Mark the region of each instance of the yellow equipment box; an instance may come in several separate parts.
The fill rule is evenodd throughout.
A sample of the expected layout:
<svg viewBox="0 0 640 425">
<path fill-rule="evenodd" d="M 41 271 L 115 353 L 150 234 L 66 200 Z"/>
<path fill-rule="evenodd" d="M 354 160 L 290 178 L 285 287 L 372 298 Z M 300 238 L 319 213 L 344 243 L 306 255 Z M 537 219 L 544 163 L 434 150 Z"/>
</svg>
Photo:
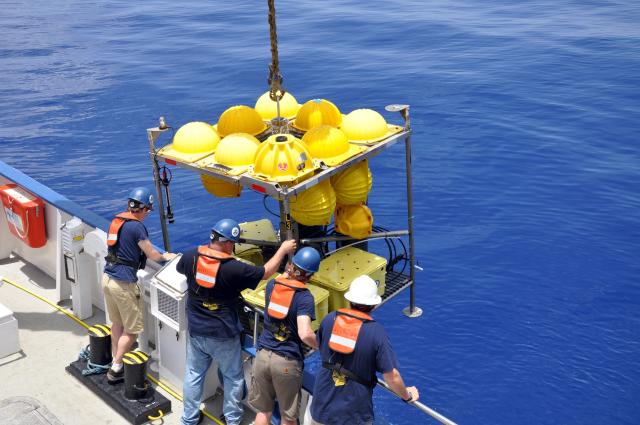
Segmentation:
<svg viewBox="0 0 640 425">
<path fill-rule="evenodd" d="M 314 298 L 315 306 L 315 312 L 316 320 L 312 322 L 311 326 L 314 331 L 317 330 L 322 320 L 328 313 L 328 303 L 329 291 L 317 286 L 308 284 L 307 286 Z M 264 310 L 265 306 L 265 289 L 269 279 L 260 282 L 255 290 L 246 289 L 241 293 L 245 301 L 259 308 Z M 274 274 L 272 278 L 279 276 L 279 274 Z"/>
<path fill-rule="evenodd" d="M 385 258 L 379 256 L 354 247 L 347 247 L 338 251 L 321 261 L 319 271 L 312 276 L 310 283 L 317 285 L 328 290 L 330 294 L 329 296 L 328 305 L 330 312 L 341 308 L 349 307 L 349 303 L 344 297 L 344 293 L 347 292 L 352 281 L 357 277 L 363 275 L 369 275 L 378 285 L 378 295 L 384 294 L 385 288 L 386 269 L 387 261 Z"/>
<path fill-rule="evenodd" d="M 277 241 L 277 235 L 270 220 L 266 219 L 262 219 L 256 221 L 240 223 L 239 225 L 241 229 L 241 237 L 247 239 L 261 240 L 275 242 Z M 245 260 L 254 265 L 259 266 L 264 265 L 264 261 L 261 248 L 258 246 L 252 244 L 242 243 L 237 243 L 234 247 L 234 254 L 236 258 Z"/>
</svg>

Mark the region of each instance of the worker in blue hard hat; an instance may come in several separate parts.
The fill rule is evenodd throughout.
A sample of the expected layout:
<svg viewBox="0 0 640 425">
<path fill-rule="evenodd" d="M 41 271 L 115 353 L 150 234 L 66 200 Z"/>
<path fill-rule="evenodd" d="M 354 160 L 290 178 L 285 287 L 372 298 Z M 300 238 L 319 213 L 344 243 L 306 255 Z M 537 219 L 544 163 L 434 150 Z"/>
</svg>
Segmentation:
<svg viewBox="0 0 640 425">
<path fill-rule="evenodd" d="M 143 302 L 138 285 L 137 270 L 144 269 L 147 258 L 157 262 L 171 260 L 176 254 L 158 252 L 149 241 L 148 231 L 142 222 L 153 208 L 153 195 L 146 187 L 137 187 L 130 192 L 127 202 L 127 210 L 115 216 L 110 225 L 107 237 L 108 252 L 102 283 L 107 312 L 112 322 L 111 333 L 113 362 L 107 373 L 107 379 L 111 383 L 122 381 L 124 376 L 122 358 L 125 353 L 129 351 L 144 328 L 143 313 Z"/>
<path fill-rule="evenodd" d="M 315 307 L 314 298 L 306 285 L 314 273 L 318 271 L 321 257 L 318 251 L 311 247 L 305 247 L 296 253 L 291 262 L 288 263 L 284 274 L 268 282 L 265 293 L 265 306 L 264 329 L 258 340 L 258 350 L 253 366 L 253 384 L 250 391 L 249 402 L 258 412 L 255 419 L 255 425 L 270 425 L 275 402 L 277 398 L 281 419 L 280 423 L 284 425 L 296 425 L 298 420 L 301 400 L 302 374 L 304 357 L 302 347 L 303 342 L 313 348 L 317 348 L 315 334 L 310 326 L 315 317 Z"/>
<path fill-rule="evenodd" d="M 188 287 L 187 308 L 188 330 L 187 355 L 183 391 L 183 413 L 181 419 L 182 425 L 195 425 L 203 415 L 199 412 L 205 377 L 212 360 L 216 360 L 223 379 L 224 396 L 223 405 L 223 412 L 227 425 L 236 425 L 240 423 L 243 412 L 241 403 L 245 386 L 242 364 L 240 336 L 242 329 L 237 310 L 240 291 L 249 288 L 254 289 L 260 281 L 272 275 L 278 268 L 285 256 L 295 250 L 296 244 L 292 239 L 284 241 L 271 259 L 266 262 L 264 266 L 254 266 L 236 260 L 232 255 L 235 243 L 239 241 L 241 230 L 239 224 L 231 219 L 224 219 L 216 222 L 211 231 L 209 244 L 200 246 L 184 253 L 177 265 L 177 271 L 186 276 Z"/>
<path fill-rule="evenodd" d="M 310 411 L 313 425 L 321 424 L 332 425 L 373 424 L 374 418 L 372 398 L 373 390 L 377 383 L 376 372 L 383 374 L 385 380 L 394 392 L 407 403 L 418 401 L 419 393 L 416 387 L 406 387 L 398 370 L 397 360 L 384 329 L 370 314 L 374 307 L 381 302 L 376 281 L 364 274 L 354 279 L 344 297 L 350 304 L 350 308 L 343 308 L 329 314 L 323 320 L 317 333 L 317 338 L 323 366 L 316 377 Z"/>
</svg>

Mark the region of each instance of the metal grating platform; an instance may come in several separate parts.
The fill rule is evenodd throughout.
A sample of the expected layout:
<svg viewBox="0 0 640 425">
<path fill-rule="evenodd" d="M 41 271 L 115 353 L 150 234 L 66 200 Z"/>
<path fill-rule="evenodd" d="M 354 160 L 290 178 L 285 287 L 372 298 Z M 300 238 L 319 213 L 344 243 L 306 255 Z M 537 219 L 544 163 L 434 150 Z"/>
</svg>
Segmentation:
<svg viewBox="0 0 640 425">
<path fill-rule="evenodd" d="M 405 275 L 401 273 L 393 271 L 387 271 L 385 284 L 386 284 L 384 293 L 382 296 L 382 302 L 377 308 L 394 297 L 399 294 L 406 289 L 409 288 L 412 283 L 410 276 Z"/>
</svg>

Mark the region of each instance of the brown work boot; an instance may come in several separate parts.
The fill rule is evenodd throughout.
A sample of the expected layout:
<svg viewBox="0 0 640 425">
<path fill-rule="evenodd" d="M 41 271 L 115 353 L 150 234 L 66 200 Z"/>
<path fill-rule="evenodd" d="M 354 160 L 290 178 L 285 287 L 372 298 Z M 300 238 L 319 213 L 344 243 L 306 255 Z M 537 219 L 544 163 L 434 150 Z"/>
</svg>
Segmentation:
<svg viewBox="0 0 640 425">
<path fill-rule="evenodd" d="M 113 369 L 109 368 L 106 375 L 107 375 L 107 380 L 109 384 L 116 384 L 124 380 L 124 368 L 122 368 L 119 372 L 115 372 Z"/>
</svg>

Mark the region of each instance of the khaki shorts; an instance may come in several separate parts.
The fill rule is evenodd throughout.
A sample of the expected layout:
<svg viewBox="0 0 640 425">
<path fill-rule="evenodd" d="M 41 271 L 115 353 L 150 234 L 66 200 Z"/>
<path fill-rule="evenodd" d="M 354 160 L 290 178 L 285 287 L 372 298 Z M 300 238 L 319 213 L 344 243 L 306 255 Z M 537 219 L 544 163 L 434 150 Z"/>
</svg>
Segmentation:
<svg viewBox="0 0 640 425">
<path fill-rule="evenodd" d="M 269 350 L 260 349 L 254 359 L 251 390 L 249 396 L 249 403 L 260 412 L 273 412 L 276 397 L 279 404 L 281 417 L 288 420 L 294 421 L 298 418 L 300 408 L 303 365 L 302 361 L 291 359 L 287 359 Z"/>
<path fill-rule="evenodd" d="M 143 314 L 144 310 L 143 302 L 138 285 L 134 283 L 119 281 L 103 273 L 102 281 L 102 285 L 107 312 L 113 324 L 122 325 L 126 333 L 131 334 L 138 334 L 142 332 L 144 328 Z"/>
</svg>

